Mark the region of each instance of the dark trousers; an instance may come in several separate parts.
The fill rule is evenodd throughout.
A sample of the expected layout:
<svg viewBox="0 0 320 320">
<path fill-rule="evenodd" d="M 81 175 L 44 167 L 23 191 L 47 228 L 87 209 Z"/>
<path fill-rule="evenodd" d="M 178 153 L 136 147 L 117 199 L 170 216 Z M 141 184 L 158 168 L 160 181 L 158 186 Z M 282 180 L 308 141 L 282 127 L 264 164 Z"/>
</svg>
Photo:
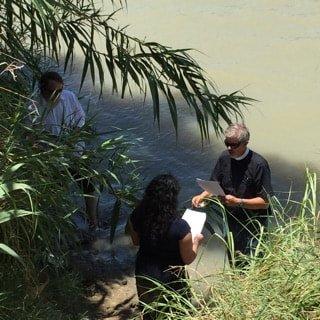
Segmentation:
<svg viewBox="0 0 320 320">
<path fill-rule="evenodd" d="M 222 232 L 222 236 L 228 245 L 227 253 L 230 266 L 243 267 L 246 265 L 246 260 L 240 257 L 243 255 L 248 256 L 255 251 L 259 240 L 260 232 L 260 225 L 267 226 L 267 217 L 259 217 L 259 224 L 257 218 L 250 218 L 244 209 L 236 209 L 237 212 L 228 211 L 227 208 L 224 212 L 219 208 L 213 208 L 213 214 L 211 214 L 213 222 L 218 225 Z M 232 234 L 233 244 L 233 250 L 231 250 L 231 245 L 229 242 L 231 232 Z M 207 229 L 211 232 L 215 232 L 211 226 Z"/>
<path fill-rule="evenodd" d="M 228 251 L 228 256 L 230 265 L 241 268 L 246 266 L 248 262 L 243 256 L 241 259 L 241 255 L 248 256 L 254 253 L 257 247 L 259 241 L 260 233 L 260 226 L 256 220 L 248 221 L 246 223 L 242 223 L 233 219 L 228 219 L 228 231 L 232 232 L 233 240 L 233 252 Z M 225 238 L 227 242 L 227 235 Z M 265 223 L 264 219 L 262 222 Z"/>
</svg>

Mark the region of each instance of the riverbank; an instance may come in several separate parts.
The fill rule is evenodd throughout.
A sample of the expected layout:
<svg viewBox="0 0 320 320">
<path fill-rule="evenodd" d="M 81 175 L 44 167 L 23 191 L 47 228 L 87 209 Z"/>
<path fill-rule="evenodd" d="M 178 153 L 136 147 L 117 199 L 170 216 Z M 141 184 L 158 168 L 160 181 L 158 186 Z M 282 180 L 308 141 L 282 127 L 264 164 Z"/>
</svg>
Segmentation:
<svg viewBox="0 0 320 320">
<path fill-rule="evenodd" d="M 138 300 L 136 292 L 134 273 L 134 267 L 136 248 L 130 244 L 130 240 L 128 236 L 124 235 L 117 237 L 114 245 L 110 245 L 108 238 L 109 235 L 107 230 L 101 230 L 94 233 L 94 239 L 89 243 L 82 246 L 81 250 L 73 253 L 71 259 L 71 263 L 73 270 L 80 274 L 85 287 L 85 295 L 88 302 L 92 307 L 88 312 L 89 319 L 112 319 L 116 320 L 125 319 L 129 319 L 137 313 L 137 308 Z"/>
<path fill-rule="evenodd" d="M 203 320 L 232 319 L 238 320 L 247 319 L 302 319 L 315 320 L 320 319 L 320 231 L 320 217 L 316 189 L 317 180 L 315 175 L 309 173 L 305 194 L 294 216 L 289 217 L 291 205 L 284 207 L 274 199 L 273 208 L 275 223 L 268 235 L 260 242 L 256 254 L 247 258 L 247 269 L 225 269 L 210 275 L 198 282 L 190 279 L 190 284 L 199 290 L 192 290 L 192 304 L 173 292 L 169 294 L 166 309 L 159 305 L 153 305 L 163 312 L 157 320 Z M 16 309 L 6 303 L 5 308 L 12 313 L 0 319 L 33 320 L 105 320 L 128 320 L 138 316 L 134 276 L 134 262 L 136 250 L 130 243 L 130 239 L 120 229 L 113 245 L 108 242 L 108 230 L 100 230 L 90 234 L 91 239 L 81 238 L 84 233 L 77 232 L 82 245 L 69 252 L 70 257 L 68 267 L 58 274 L 51 273 L 38 289 L 36 295 L 31 298 L 30 293 L 35 291 L 28 288 L 26 296 L 16 297 L 19 291 L 24 292 L 24 288 L 19 285 L 13 289 L 16 296 L 15 300 L 11 297 L 11 303 L 17 305 Z M 2 279 L 15 285 L 20 282 L 10 274 L 4 278 L 2 273 Z M 0 312 L 4 307 L 4 295 L 0 295 Z"/>
<path fill-rule="evenodd" d="M 317 175 L 307 172 L 307 182 L 304 196 L 301 200 L 293 216 L 292 203 L 284 206 L 275 199 L 272 203 L 274 224 L 266 236 L 261 239 L 256 251 L 252 256 L 243 258 L 247 268 L 241 269 L 225 269 L 210 275 L 198 282 L 191 278 L 190 285 L 199 290 L 192 290 L 192 304 L 174 292 L 167 292 L 168 296 L 166 305 L 155 305 L 150 306 L 161 311 L 158 320 L 174 319 L 179 320 L 254 319 L 320 319 L 320 276 L 319 272 L 320 250 L 320 215 L 317 197 Z M 111 292 L 105 294 L 97 293 L 96 286 L 91 301 L 97 302 L 104 308 L 113 312 L 101 314 L 106 317 L 94 319 L 131 319 L 136 313 L 136 297 L 134 291 L 133 270 L 134 252 L 127 237 L 123 236 L 118 239 L 116 248 L 109 247 L 103 237 L 99 237 L 93 242 L 90 251 L 84 253 L 91 257 L 84 260 L 102 263 L 103 275 L 109 274 L 100 285 Z M 114 280 L 107 279 L 110 274 Z M 92 274 L 89 267 L 88 275 Z"/>
</svg>

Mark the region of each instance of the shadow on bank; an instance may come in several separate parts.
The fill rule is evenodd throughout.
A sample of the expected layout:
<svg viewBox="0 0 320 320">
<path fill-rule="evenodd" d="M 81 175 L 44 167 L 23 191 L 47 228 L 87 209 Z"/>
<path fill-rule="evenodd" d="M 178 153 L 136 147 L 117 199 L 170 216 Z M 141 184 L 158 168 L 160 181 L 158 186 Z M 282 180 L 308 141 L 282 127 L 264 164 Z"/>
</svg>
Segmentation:
<svg viewBox="0 0 320 320">
<path fill-rule="evenodd" d="M 99 230 L 94 233 L 94 239 L 88 243 L 82 246 L 81 250 L 75 251 L 71 256 L 70 262 L 73 270 L 81 276 L 83 286 L 85 295 L 78 300 L 83 304 L 80 309 L 86 312 L 86 319 L 94 320 L 97 319 L 115 319 L 120 320 L 128 319 L 135 314 L 138 301 L 136 296 L 134 272 L 134 265 L 136 252 L 134 248 L 130 243 L 128 237 L 124 236 L 116 236 L 115 241 L 110 245 L 108 230 Z"/>
</svg>

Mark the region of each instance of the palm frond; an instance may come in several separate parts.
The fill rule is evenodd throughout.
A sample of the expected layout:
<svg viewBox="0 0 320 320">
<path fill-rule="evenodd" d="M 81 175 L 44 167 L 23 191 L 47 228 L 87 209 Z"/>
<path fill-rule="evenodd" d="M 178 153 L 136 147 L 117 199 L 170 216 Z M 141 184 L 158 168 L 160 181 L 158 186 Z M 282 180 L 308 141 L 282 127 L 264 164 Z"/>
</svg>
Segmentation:
<svg viewBox="0 0 320 320">
<path fill-rule="evenodd" d="M 80 0 L 75 1 L 67 0 L 58 1 L 46 0 L 0 0 L 1 7 L 0 16 L 0 23 L 3 29 L 0 35 L 3 46 L 15 53 L 16 58 L 26 61 L 33 69 L 38 61 L 34 59 L 35 52 L 42 55 L 49 55 L 58 62 L 62 48 L 66 49 L 64 64 L 65 69 L 72 63 L 76 49 L 80 49 L 84 58 L 80 86 L 81 88 L 88 72 L 94 84 L 99 79 L 101 95 L 106 78 L 110 79 L 113 91 L 119 92 L 123 98 L 127 94 L 132 94 L 132 85 L 137 86 L 143 94 L 150 93 L 153 101 L 154 118 L 160 127 L 160 115 L 161 97 L 165 98 L 168 104 L 174 127 L 178 130 L 178 116 L 176 104 L 177 92 L 186 101 L 188 105 L 195 113 L 203 139 L 209 138 L 209 125 L 212 125 L 216 134 L 220 135 L 224 124 L 243 117 L 243 107 L 249 106 L 254 100 L 244 96 L 239 92 L 226 95 L 219 95 L 215 87 L 199 65 L 190 55 L 190 49 L 174 49 L 155 42 L 147 42 L 127 34 L 126 29 L 114 26 L 114 16 L 118 9 L 106 14 L 91 1 L 87 2 Z M 104 38 L 104 45 L 103 49 L 98 49 L 95 42 L 96 36 Z"/>
</svg>

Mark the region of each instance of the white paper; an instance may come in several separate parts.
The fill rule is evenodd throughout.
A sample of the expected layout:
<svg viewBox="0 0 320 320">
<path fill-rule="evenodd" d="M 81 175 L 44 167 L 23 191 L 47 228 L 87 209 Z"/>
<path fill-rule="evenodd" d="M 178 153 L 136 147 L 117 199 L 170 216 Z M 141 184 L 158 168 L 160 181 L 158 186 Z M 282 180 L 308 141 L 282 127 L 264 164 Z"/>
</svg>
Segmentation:
<svg viewBox="0 0 320 320">
<path fill-rule="evenodd" d="M 206 214 L 205 212 L 201 212 L 189 209 L 188 210 L 187 208 L 182 217 L 189 225 L 191 229 L 192 236 L 194 239 L 194 236 L 201 233 L 204 226 L 204 224 L 206 220 Z"/>
<path fill-rule="evenodd" d="M 217 196 L 225 196 L 225 194 L 219 183 L 216 181 L 208 181 L 197 178 L 196 181 L 200 187 L 206 191 L 210 192 L 212 195 Z"/>
</svg>

